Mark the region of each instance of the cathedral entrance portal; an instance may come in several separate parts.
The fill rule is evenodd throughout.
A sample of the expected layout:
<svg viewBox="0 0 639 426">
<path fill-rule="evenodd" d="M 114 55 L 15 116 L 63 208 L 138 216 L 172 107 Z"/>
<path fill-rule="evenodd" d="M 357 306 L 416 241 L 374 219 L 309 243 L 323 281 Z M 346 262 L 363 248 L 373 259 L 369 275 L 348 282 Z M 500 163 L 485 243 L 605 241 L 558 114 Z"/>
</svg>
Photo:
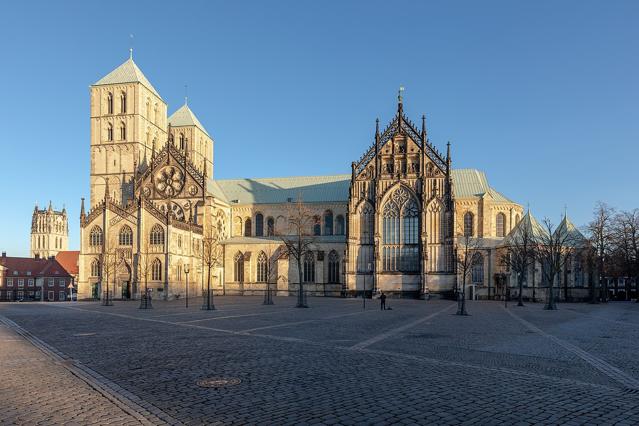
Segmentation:
<svg viewBox="0 0 639 426">
<path fill-rule="evenodd" d="M 130 299 L 132 294 L 131 281 L 131 269 L 127 263 L 123 258 L 121 262 L 118 266 L 116 278 L 117 280 L 116 282 L 120 285 L 121 291 L 121 297 L 123 300 Z"/>
</svg>

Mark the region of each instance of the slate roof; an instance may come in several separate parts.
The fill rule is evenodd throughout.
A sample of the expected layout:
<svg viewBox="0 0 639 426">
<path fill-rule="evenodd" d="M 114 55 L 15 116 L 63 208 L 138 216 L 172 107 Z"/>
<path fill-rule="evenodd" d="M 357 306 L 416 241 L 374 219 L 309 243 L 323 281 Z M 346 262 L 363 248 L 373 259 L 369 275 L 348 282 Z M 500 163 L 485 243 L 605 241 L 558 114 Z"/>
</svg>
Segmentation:
<svg viewBox="0 0 639 426">
<path fill-rule="evenodd" d="M 186 103 L 172 114 L 168 119 L 169 124 L 174 127 L 191 126 L 196 126 L 205 133 L 210 136 L 206 130 Z"/>
<path fill-rule="evenodd" d="M 146 87 L 161 99 L 160 95 L 135 63 L 131 57 L 129 59 L 105 76 L 96 82 L 93 86 L 115 84 L 136 82 L 140 83 Z"/>
<path fill-rule="evenodd" d="M 351 175 L 346 173 L 341 175 L 289 177 L 271 178 L 210 180 L 208 187 L 208 191 L 218 198 L 225 199 L 230 203 L 237 199 L 237 204 L 274 204 L 287 202 L 289 198 L 294 201 L 301 195 L 303 202 L 347 202 L 348 198 Z M 497 202 L 513 202 L 489 186 L 485 173 L 474 169 L 457 169 L 452 171 L 454 196 L 460 198 L 477 197 L 487 193 Z"/>
</svg>

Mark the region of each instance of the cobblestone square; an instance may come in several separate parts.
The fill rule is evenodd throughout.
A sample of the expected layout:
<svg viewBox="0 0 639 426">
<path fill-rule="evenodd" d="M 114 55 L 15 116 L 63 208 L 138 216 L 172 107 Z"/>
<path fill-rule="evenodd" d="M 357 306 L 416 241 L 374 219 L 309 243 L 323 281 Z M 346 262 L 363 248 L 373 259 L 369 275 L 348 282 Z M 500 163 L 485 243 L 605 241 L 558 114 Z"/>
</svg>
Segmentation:
<svg viewBox="0 0 639 426">
<path fill-rule="evenodd" d="M 543 304 L 528 304 L 524 307 L 494 302 L 468 302 L 469 317 L 454 316 L 456 305 L 448 300 L 389 300 L 391 310 L 381 311 L 377 301 L 354 299 L 309 298 L 310 309 L 294 309 L 295 298 L 277 297 L 273 306 L 262 305 L 262 297 L 215 297 L 216 311 L 200 311 L 201 299 L 191 299 L 188 311 L 184 301 L 155 301 L 153 310 L 139 310 L 139 302 L 116 301 L 110 308 L 93 303 L 0 303 L 0 401 L 0 424 L 66 423 L 123 424 L 388 424 L 392 423 L 467 424 L 639 424 L 639 379 L 637 338 L 639 334 L 639 304 L 619 302 L 595 305 L 560 303 L 558 312 L 543 311 Z M 197 383 L 204 379 L 217 379 L 210 388 Z"/>
</svg>

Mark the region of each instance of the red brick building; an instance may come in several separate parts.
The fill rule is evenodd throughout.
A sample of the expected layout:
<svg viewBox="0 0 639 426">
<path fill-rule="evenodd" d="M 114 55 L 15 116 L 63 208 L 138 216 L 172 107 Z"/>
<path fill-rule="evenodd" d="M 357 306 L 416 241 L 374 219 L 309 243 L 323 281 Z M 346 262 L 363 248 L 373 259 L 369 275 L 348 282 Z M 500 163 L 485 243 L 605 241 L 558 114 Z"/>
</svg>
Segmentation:
<svg viewBox="0 0 639 426">
<path fill-rule="evenodd" d="M 45 259 L 38 258 L 8 257 L 4 251 L 0 259 L 0 301 L 38 300 L 49 301 L 63 301 L 67 300 L 69 293 L 68 285 L 73 282 L 73 277 L 55 258 Z"/>
</svg>

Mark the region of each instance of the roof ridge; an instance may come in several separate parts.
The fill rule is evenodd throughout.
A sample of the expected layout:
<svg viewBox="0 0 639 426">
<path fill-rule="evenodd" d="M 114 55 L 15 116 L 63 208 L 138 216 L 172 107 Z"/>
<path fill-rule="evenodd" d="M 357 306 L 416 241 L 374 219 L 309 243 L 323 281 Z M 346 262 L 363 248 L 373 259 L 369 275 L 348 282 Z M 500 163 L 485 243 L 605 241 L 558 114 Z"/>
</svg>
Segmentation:
<svg viewBox="0 0 639 426">
<path fill-rule="evenodd" d="M 311 178 L 332 177 L 345 177 L 350 179 L 351 175 L 349 174 L 337 174 L 333 175 L 306 175 L 284 176 L 265 177 L 259 178 L 238 178 L 216 179 L 213 180 L 220 181 L 227 181 L 225 182 L 234 181 L 238 181 L 255 180 L 253 181 L 262 180 L 287 179 Z"/>
</svg>

